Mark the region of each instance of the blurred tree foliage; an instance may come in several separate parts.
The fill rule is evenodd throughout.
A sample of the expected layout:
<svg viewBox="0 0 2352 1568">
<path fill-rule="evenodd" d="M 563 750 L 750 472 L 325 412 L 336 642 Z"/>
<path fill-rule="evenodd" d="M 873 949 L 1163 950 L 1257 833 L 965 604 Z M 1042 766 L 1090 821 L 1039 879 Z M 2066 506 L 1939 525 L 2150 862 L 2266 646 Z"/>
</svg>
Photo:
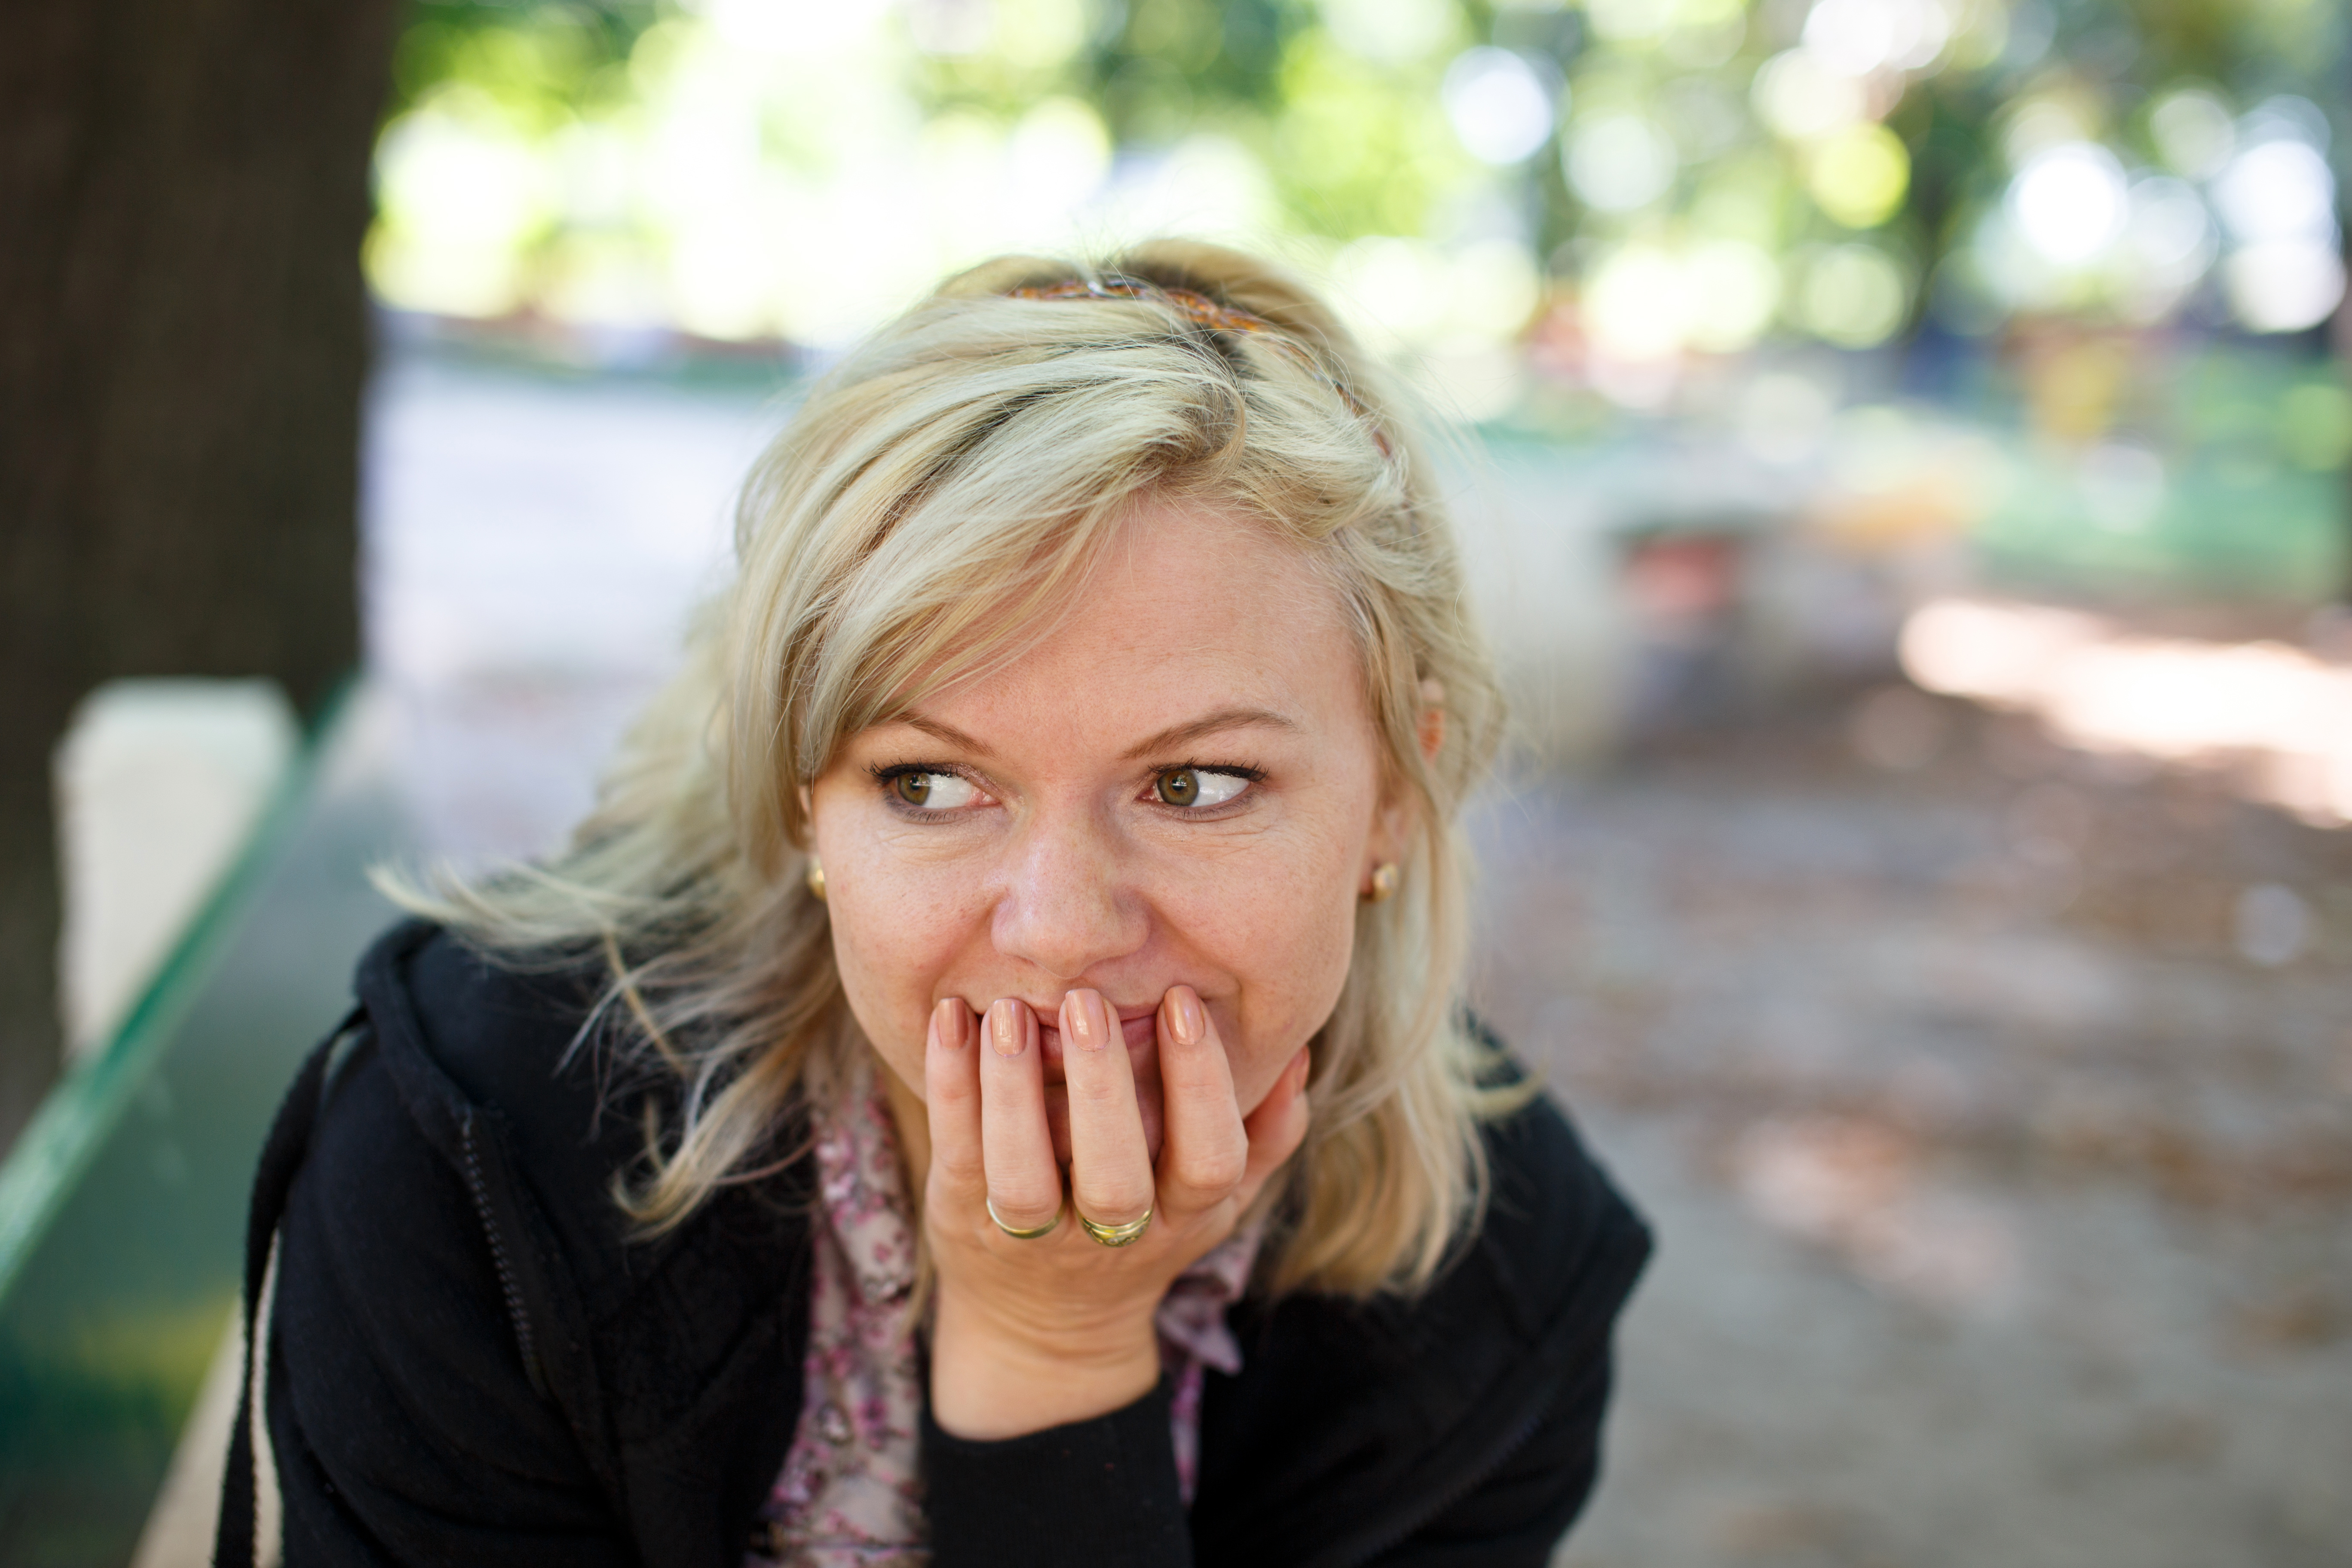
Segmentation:
<svg viewBox="0 0 2352 1568">
<path fill-rule="evenodd" d="M 1063 98 L 1090 106 L 1122 159 L 1146 159 L 1206 133 L 1244 148 L 1265 176 L 1286 229 L 1333 246 L 1372 236 L 1421 237 L 1444 247 L 1504 229 L 1554 279 L 1582 297 L 1654 317 L 1674 297 L 1690 318 L 1677 342 L 1719 350 L 1780 330 L 1860 347 L 1903 328 L 1948 295 L 1953 323 L 2048 309 L 2112 315 L 2183 308 L 2186 288 L 2152 305 L 2110 266 L 2059 265 L 2055 280 L 1990 277 L 1977 259 L 1937 272 L 1946 258 L 1999 247 L 1986 233 L 2030 150 L 2070 136 L 2111 156 L 2116 190 L 2173 163 L 2149 119 L 2168 90 L 2202 86 L 2234 116 L 2286 93 L 2336 116 L 2347 22 L 2332 0 L 903 0 L 887 21 L 903 45 L 890 70 L 921 112 L 1010 128 L 1039 102 Z M 572 121 L 623 122 L 647 89 L 646 52 L 676 54 L 666 23 L 718 29 L 763 0 L 417 1 L 399 52 L 396 113 L 453 90 L 523 139 L 546 139 Z M 1507 52 L 1542 92 L 1534 138 L 1497 153 L 1471 147 L 1479 91 L 1449 77 L 1476 49 Z M 771 154 L 808 167 L 839 158 L 826 126 L 772 114 Z M 816 11 L 793 0 L 767 4 L 783 55 Z M 542 240 L 564 221 L 551 211 L 533 232 Z"/>
<path fill-rule="evenodd" d="M 610 0 L 597 5 L 499 3 L 496 0 L 415 0 L 395 48 L 388 116 L 396 118 L 437 87 L 457 83 L 480 93 L 523 129 L 544 134 L 575 115 L 625 101 L 632 95 L 626 67 L 636 40 L 662 12 L 654 0 Z"/>
</svg>

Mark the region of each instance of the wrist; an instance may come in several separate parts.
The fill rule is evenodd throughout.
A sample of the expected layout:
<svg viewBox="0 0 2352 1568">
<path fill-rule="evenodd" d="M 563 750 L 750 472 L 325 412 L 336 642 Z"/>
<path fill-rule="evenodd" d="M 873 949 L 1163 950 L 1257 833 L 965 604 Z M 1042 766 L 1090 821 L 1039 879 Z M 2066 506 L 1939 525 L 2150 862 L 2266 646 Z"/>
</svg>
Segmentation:
<svg viewBox="0 0 2352 1568">
<path fill-rule="evenodd" d="M 931 1337 L 930 1378 L 933 1419 L 941 1429 L 957 1437 L 997 1441 L 1108 1414 L 1150 1393 L 1160 1375 L 1158 1346 L 1151 1318 L 1100 1323 L 1047 1336 L 1026 1325 L 1003 1322 L 950 1291 L 942 1291 Z"/>
</svg>

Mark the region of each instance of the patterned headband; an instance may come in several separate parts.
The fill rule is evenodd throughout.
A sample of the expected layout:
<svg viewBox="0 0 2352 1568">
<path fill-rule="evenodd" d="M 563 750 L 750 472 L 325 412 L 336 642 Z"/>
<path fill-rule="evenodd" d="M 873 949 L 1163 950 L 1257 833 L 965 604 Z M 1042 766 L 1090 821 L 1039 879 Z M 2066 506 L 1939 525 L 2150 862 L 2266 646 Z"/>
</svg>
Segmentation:
<svg viewBox="0 0 2352 1568">
<path fill-rule="evenodd" d="M 1213 330 L 1256 333 L 1275 331 L 1271 323 L 1260 317 L 1224 306 L 1192 289 L 1177 287 L 1163 287 L 1118 276 L 1101 280 L 1077 279 L 1055 284 L 1024 287 L 1008 291 L 1007 298 L 1037 300 L 1080 299 L 1125 299 L 1165 301 L 1198 325 Z"/>
<path fill-rule="evenodd" d="M 1394 457 L 1394 449 L 1371 411 L 1346 385 L 1331 376 L 1305 345 L 1259 316 L 1222 304 L 1193 289 L 1115 276 L 1099 280 L 1076 279 L 1047 285 L 1026 286 L 1008 290 L 1004 297 L 1027 300 L 1127 300 L 1166 302 L 1195 324 L 1209 330 L 1260 334 L 1310 366 L 1365 424 L 1383 457 Z"/>
</svg>

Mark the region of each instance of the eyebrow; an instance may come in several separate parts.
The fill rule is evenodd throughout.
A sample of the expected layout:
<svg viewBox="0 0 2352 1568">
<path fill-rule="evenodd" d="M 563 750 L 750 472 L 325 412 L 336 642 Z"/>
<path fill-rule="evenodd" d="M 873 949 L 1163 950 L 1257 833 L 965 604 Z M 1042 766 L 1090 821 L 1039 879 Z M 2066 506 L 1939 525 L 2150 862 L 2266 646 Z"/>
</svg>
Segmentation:
<svg viewBox="0 0 2352 1568">
<path fill-rule="evenodd" d="M 1293 720 L 1269 710 L 1234 707 L 1219 710 L 1155 733 L 1125 752 L 1121 760 L 1135 761 L 1155 754 L 1164 755 L 1210 735 L 1230 730 L 1253 727 L 1296 731 L 1299 727 Z M 917 730 L 978 758 L 994 757 L 995 752 L 979 739 L 947 723 L 913 711 L 902 711 L 887 721 Z"/>
<path fill-rule="evenodd" d="M 1294 721 L 1266 709 L 1225 708 L 1156 733 L 1123 752 L 1124 760 L 1136 761 L 1155 754 L 1165 755 L 1209 735 L 1232 729 L 1264 727 L 1295 731 L 1298 727 Z"/>
<path fill-rule="evenodd" d="M 902 711 L 890 717 L 886 722 L 900 724 L 917 730 L 977 757 L 987 758 L 995 756 L 994 751 L 977 738 L 950 725 L 913 711 Z"/>
</svg>

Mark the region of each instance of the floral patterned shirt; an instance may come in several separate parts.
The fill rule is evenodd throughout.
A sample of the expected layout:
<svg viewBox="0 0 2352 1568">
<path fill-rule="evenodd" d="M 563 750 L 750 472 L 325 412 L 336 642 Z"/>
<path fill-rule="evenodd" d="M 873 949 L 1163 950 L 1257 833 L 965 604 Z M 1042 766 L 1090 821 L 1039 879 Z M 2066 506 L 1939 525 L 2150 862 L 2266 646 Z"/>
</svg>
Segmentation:
<svg viewBox="0 0 2352 1568">
<path fill-rule="evenodd" d="M 839 1105 L 820 1115 L 814 1143 L 822 1223 L 816 1230 L 802 1412 L 785 1462 L 761 1512 L 763 1542 L 747 1552 L 744 1568 L 918 1568 L 929 1559 L 918 1462 L 922 1381 L 908 1308 L 915 1277 L 916 1240 L 890 1111 L 868 1068 Z M 1227 1239 L 1177 1278 L 1157 1312 L 1161 1359 L 1175 1383 L 1171 1421 L 1181 1494 L 1188 1504 L 1193 1493 L 1203 1376 L 1210 1365 L 1229 1374 L 1239 1372 L 1242 1355 L 1223 1314 L 1246 1285 L 1262 1235 L 1253 1226 Z"/>
</svg>

